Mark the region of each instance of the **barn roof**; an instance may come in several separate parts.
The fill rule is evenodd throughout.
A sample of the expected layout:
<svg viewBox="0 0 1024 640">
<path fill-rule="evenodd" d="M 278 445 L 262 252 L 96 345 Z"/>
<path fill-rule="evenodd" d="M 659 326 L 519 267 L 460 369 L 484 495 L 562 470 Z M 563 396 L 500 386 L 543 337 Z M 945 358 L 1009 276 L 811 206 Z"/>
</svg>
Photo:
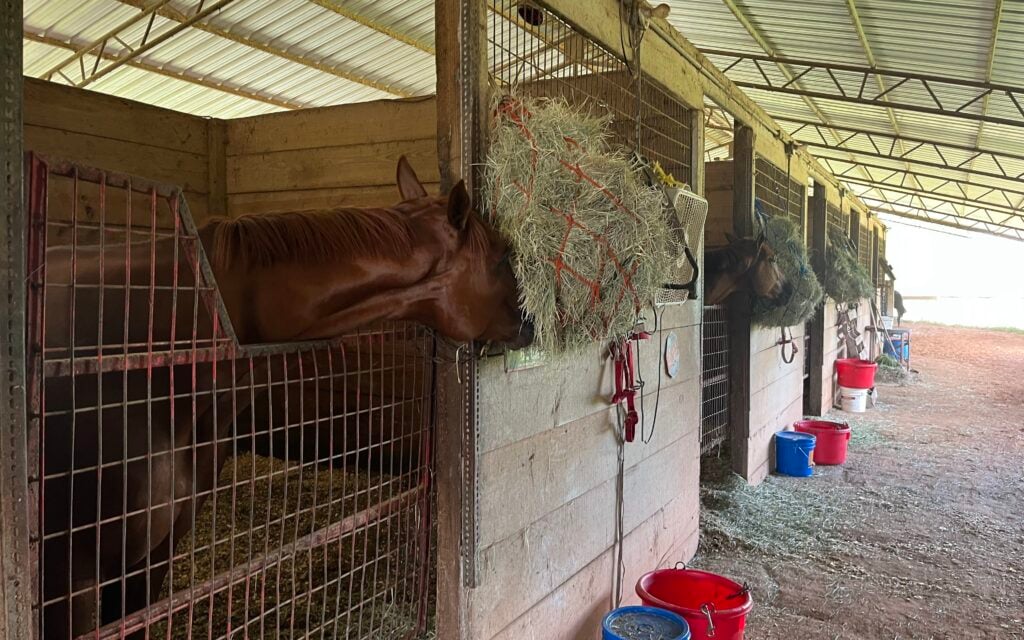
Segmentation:
<svg viewBox="0 0 1024 640">
<path fill-rule="evenodd" d="M 667 0 L 672 9 L 668 20 L 770 114 L 874 211 L 1024 239 L 1024 123 L 1024 4 L 999 0 L 761 0 Z"/>
<path fill-rule="evenodd" d="M 989 0 L 670 0 L 669 22 L 698 47 L 846 185 L 877 212 L 978 230 L 1024 240 L 1024 77 L 1024 5 Z M 435 87 L 433 0 L 25 0 L 25 73 L 195 114 L 228 118 L 291 109 L 433 93 Z M 708 104 L 711 124 L 728 129 L 729 116 Z M 709 157 L 721 157 L 726 147 L 710 147 Z"/>
</svg>

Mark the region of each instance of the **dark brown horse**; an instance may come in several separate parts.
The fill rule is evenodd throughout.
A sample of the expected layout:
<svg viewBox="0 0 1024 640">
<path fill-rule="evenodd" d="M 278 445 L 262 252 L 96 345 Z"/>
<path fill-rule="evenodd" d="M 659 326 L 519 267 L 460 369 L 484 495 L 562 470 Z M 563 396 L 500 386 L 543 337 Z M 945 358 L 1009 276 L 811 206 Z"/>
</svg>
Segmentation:
<svg viewBox="0 0 1024 640">
<path fill-rule="evenodd" d="M 706 251 L 704 268 L 705 280 L 705 304 L 712 305 L 724 303 L 734 292 L 745 292 L 770 302 L 779 302 L 789 298 L 790 288 L 778 266 L 774 252 L 761 236 L 754 238 L 737 238 L 726 232 L 727 246 Z"/>
<path fill-rule="evenodd" d="M 96 374 L 48 376 L 45 382 L 43 440 L 43 634 L 46 639 L 74 637 L 139 610 L 157 598 L 170 565 L 174 544 L 189 532 L 230 451 L 236 417 L 254 407 L 250 394 L 220 392 L 269 374 L 255 359 L 226 359 L 215 363 L 158 365 Z M 398 184 L 405 201 L 390 208 L 341 209 L 215 220 L 198 230 L 228 317 L 241 344 L 328 339 L 387 319 L 419 322 L 454 340 L 495 342 L 521 348 L 532 341 L 532 326 L 523 320 L 506 244 L 473 210 L 462 182 L 445 197 L 429 197 L 404 158 L 398 164 Z M 74 361 L 119 355 L 143 355 L 173 346 L 179 350 L 214 338 L 216 317 L 198 292 L 195 265 L 180 241 L 168 238 L 140 243 L 50 248 L 46 253 L 45 349 Z M 276 416 L 260 415 L 261 429 L 269 429 Z"/>
</svg>

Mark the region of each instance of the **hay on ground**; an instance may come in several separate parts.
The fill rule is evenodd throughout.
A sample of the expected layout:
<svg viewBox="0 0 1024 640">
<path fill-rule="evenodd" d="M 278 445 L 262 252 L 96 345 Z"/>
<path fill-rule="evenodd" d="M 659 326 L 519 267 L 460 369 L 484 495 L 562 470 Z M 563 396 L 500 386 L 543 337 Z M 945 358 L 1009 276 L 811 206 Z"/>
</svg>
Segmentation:
<svg viewBox="0 0 1024 640">
<path fill-rule="evenodd" d="M 792 288 L 792 295 L 779 307 L 762 300 L 757 300 L 754 305 L 753 320 L 755 324 L 767 327 L 788 327 L 801 324 L 811 317 L 823 298 L 822 289 L 811 267 L 801 233 L 792 221 L 781 217 L 772 217 L 765 226 L 765 240 L 774 251 L 781 271 L 787 282 Z"/>
<path fill-rule="evenodd" d="M 675 256 L 683 254 L 671 234 L 662 190 L 646 184 L 624 150 L 613 149 L 609 143 L 611 117 L 568 104 L 564 99 L 537 99 L 505 96 L 496 106 L 485 175 L 486 203 L 498 226 L 514 250 L 513 268 L 520 284 L 522 308 L 534 319 L 537 347 L 553 353 L 577 350 L 597 340 L 627 333 L 634 325 L 639 311 L 651 305 L 658 290 L 670 279 Z"/>
</svg>

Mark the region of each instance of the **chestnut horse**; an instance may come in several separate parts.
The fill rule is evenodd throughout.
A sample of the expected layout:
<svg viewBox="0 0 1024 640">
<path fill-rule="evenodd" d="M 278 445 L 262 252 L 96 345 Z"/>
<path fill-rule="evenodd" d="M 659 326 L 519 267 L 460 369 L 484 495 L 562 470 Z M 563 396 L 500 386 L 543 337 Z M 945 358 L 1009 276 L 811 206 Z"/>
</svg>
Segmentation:
<svg viewBox="0 0 1024 640">
<path fill-rule="evenodd" d="M 704 268 L 705 278 L 705 305 L 723 304 L 734 292 L 744 292 L 770 302 L 784 304 L 791 293 L 791 285 L 787 283 L 777 264 L 775 254 L 762 235 L 755 238 L 737 238 L 726 232 L 729 244 L 724 247 L 706 251 Z"/>
<path fill-rule="evenodd" d="M 249 393 L 224 393 L 260 375 L 258 359 L 238 359 L 209 364 L 169 364 L 95 374 L 52 376 L 45 379 L 43 441 L 43 638 L 73 638 L 142 609 L 158 598 L 178 539 L 189 533 L 230 452 L 235 419 L 255 402 Z M 198 230 L 228 318 L 241 344 L 329 339 L 387 319 L 418 322 L 455 341 L 487 341 L 519 348 L 530 344 L 534 332 L 519 307 L 517 285 L 508 261 L 509 247 L 472 208 L 464 183 L 457 184 L 446 197 L 429 197 L 404 157 L 398 162 L 397 181 L 404 201 L 389 208 L 348 208 L 213 220 Z M 194 267 L 178 239 L 164 238 L 151 242 L 51 248 L 46 252 L 45 349 L 79 359 L 122 354 L 145 355 L 155 344 L 187 351 L 192 340 L 214 336 L 213 315 L 197 293 Z M 270 429 L 271 417 L 261 416 L 261 429 Z"/>
</svg>

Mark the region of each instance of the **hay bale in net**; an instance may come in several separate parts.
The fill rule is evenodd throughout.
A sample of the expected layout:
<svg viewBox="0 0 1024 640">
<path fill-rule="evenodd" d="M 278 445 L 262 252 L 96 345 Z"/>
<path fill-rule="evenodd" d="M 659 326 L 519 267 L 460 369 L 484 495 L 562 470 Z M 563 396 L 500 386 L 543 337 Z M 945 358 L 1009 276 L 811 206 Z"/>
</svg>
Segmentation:
<svg viewBox="0 0 1024 640">
<path fill-rule="evenodd" d="M 829 233 L 830 250 L 829 259 L 822 274 L 822 283 L 825 293 L 837 303 L 850 303 L 872 297 L 874 289 L 870 276 L 865 268 L 861 265 L 852 249 L 849 239 L 842 231 L 832 228 Z"/>
<path fill-rule="evenodd" d="M 535 99 L 505 96 L 496 106 L 485 175 L 485 200 L 498 228 L 514 249 L 513 268 L 519 281 L 523 308 L 534 320 L 537 347 L 553 353 L 577 350 L 597 340 L 626 333 L 634 326 L 638 312 L 652 303 L 658 290 L 669 280 L 675 256 L 682 255 L 670 231 L 663 193 L 659 187 L 648 186 L 625 152 L 609 146 L 611 116 L 593 114 L 562 99 Z"/>
<path fill-rule="evenodd" d="M 799 230 L 791 220 L 779 217 L 770 218 L 765 227 L 765 239 L 775 252 L 778 265 L 792 290 L 789 300 L 777 307 L 761 299 L 754 302 L 752 321 L 757 325 L 768 327 L 787 327 L 801 324 L 811 317 L 823 298 L 823 291 L 811 266 L 803 239 Z"/>
</svg>

